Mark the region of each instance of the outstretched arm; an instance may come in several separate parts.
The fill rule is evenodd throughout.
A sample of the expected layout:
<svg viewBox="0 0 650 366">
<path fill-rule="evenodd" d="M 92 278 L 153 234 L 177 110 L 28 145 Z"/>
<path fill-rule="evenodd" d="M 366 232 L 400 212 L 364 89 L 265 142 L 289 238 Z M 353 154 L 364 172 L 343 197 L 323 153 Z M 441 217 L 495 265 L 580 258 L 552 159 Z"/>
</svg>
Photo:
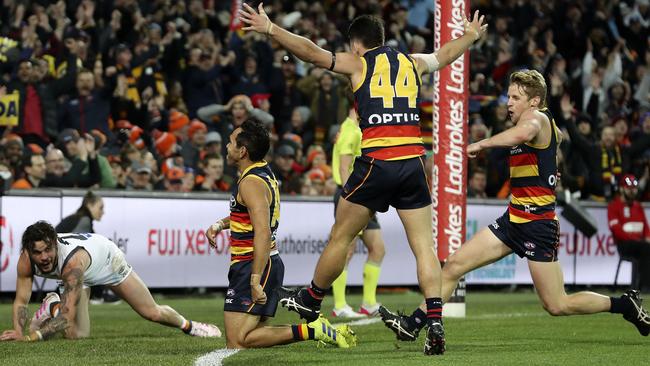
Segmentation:
<svg viewBox="0 0 650 366">
<path fill-rule="evenodd" d="M 271 22 L 264 10 L 261 2 L 257 11 L 247 4 L 243 3 L 244 8 L 239 11 L 241 21 L 247 25 L 243 29 L 247 31 L 253 31 L 267 35 L 272 38 L 297 57 L 302 60 L 323 68 L 329 69 L 332 64 L 332 52 L 323 49 L 315 44 L 310 40 L 304 37 L 294 34 Z M 349 53 L 337 53 L 335 65 L 332 71 L 346 75 L 350 75 L 362 72 L 363 64 L 359 57 Z"/>
<path fill-rule="evenodd" d="M 467 148 L 467 153 L 469 157 L 474 157 L 482 150 L 497 147 L 512 147 L 533 140 L 541 130 L 541 124 L 539 120 L 533 116 L 522 115 L 522 120 L 513 127 L 507 130 L 488 138 L 469 145 Z"/>
<path fill-rule="evenodd" d="M 485 16 L 481 15 L 479 18 L 479 13 L 477 9 L 471 22 L 464 18 L 464 35 L 446 43 L 438 50 L 431 54 L 412 54 L 411 56 L 416 60 L 418 70 L 425 73 L 437 71 L 450 64 L 462 55 L 472 44 L 483 36 L 487 30 L 487 24 L 483 24 Z"/>
</svg>

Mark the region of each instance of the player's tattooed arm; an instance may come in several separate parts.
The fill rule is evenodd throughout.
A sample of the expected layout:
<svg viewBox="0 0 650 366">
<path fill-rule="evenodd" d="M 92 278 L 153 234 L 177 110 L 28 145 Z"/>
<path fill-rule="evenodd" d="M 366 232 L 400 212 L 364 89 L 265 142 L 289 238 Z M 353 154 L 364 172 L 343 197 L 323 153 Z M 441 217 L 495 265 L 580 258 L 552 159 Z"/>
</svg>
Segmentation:
<svg viewBox="0 0 650 366">
<path fill-rule="evenodd" d="M 83 282 L 83 270 L 80 268 L 72 268 L 64 272 L 62 278 L 65 291 L 61 299 L 60 311 L 58 315 L 40 329 L 41 334 L 44 340 L 50 338 L 58 332 L 65 331 L 67 338 L 76 338 L 76 325 L 74 321 L 76 314 L 76 310 L 81 294 Z"/>
<path fill-rule="evenodd" d="M 27 306 L 23 305 L 21 305 L 17 307 L 17 324 L 19 329 L 23 330 L 25 329 L 26 321 L 27 323 L 28 313 Z"/>
<path fill-rule="evenodd" d="M 82 293 L 83 289 L 84 272 L 90 263 L 90 258 L 85 249 L 75 253 L 63 269 L 61 278 L 64 286 L 64 292 L 61 297 L 61 301 L 59 314 L 50 321 L 42 326 L 39 330 L 41 337 L 45 340 L 50 338 L 56 334 L 63 331 L 66 338 L 77 339 L 77 330 L 75 321 L 77 309 Z"/>
</svg>

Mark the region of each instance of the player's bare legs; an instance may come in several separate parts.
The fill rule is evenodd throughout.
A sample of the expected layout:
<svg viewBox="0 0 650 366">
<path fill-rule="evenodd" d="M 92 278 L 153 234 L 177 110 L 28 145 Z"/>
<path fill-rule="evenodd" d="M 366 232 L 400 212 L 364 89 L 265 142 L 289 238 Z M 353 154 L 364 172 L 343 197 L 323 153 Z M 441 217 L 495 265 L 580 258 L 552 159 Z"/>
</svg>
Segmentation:
<svg viewBox="0 0 650 366">
<path fill-rule="evenodd" d="M 184 318 L 171 307 L 164 305 L 158 305 L 153 298 L 149 290 L 134 270 L 122 283 L 116 286 L 112 286 L 113 291 L 130 305 L 139 315 L 148 320 L 172 327 L 181 328 Z"/>
<path fill-rule="evenodd" d="M 405 210 L 397 210 L 399 216 L 404 226 L 409 245 L 416 259 L 417 275 L 420 288 L 425 298 L 440 297 L 440 288 L 441 284 L 440 280 L 441 268 L 434 249 L 432 231 L 432 219 L 431 206 L 428 205 L 422 208 Z"/>
<path fill-rule="evenodd" d="M 449 256 L 441 272 L 442 281 L 441 292 L 443 303 L 448 300 L 456 287 L 460 278 L 468 272 L 494 262 L 513 252 L 512 250 L 493 234 L 489 228 L 484 228 L 465 243 L 453 255 Z M 422 302 L 419 307 L 410 316 L 399 314 L 394 314 L 384 307 L 380 307 L 380 314 L 385 325 L 396 333 L 398 339 L 406 341 L 414 341 L 426 323 L 426 314 L 427 308 L 426 303 Z"/>
<path fill-rule="evenodd" d="M 462 245 L 453 255 L 449 256 L 442 270 L 442 296 L 443 302 L 447 302 L 455 289 L 460 278 L 473 270 L 495 262 L 513 252 L 512 250 L 493 234 L 489 228 L 484 228 Z"/>
<path fill-rule="evenodd" d="M 445 350 L 445 339 L 442 321 L 441 276 L 441 268 L 433 245 L 431 204 L 421 208 L 413 209 L 397 209 L 398 214 L 404 226 L 410 247 L 416 259 L 417 275 L 420 288 L 425 298 L 426 308 L 425 323 L 428 327 L 424 348 L 424 353 L 428 355 L 436 355 L 443 354 Z"/>
<path fill-rule="evenodd" d="M 380 229 L 371 229 L 369 230 L 364 230 L 361 238 L 368 251 L 368 261 L 377 264 L 381 264 L 385 255 L 385 244 L 382 237 Z"/>
<path fill-rule="evenodd" d="M 340 198 L 337 206 L 335 223 L 331 230 L 329 242 L 320 257 L 316 267 L 313 280 L 316 285 L 323 289 L 329 288 L 334 280 L 339 276 L 345 267 L 348 250 L 357 234 L 367 225 L 371 217 L 372 213 L 367 207 Z"/>
<path fill-rule="evenodd" d="M 187 320 L 172 308 L 166 305 L 158 305 L 154 300 L 149 290 L 134 270 L 122 283 L 116 286 L 110 286 L 116 295 L 120 297 L 128 303 L 139 315 L 148 320 L 164 325 L 178 328 L 191 335 L 206 337 L 218 337 L 222 334 L 216 326 Z"/>
<path fill-rule="evenodd" d="M 528 264 L 535 288 L 545 310 L 551 315 L 556 316 L 590 314 L 609 311 L 611 303 L 609 297 L 592 292 L 585 291 L 567 295 L 564 288 L 563 274 L 559 261 L 551 262 L 538 262 L 529 260 Z"/>
<path fill-rule="evenodd" d="M 265 322 L 260 322 L 260 316 L 244 313 L 225 311 L 224 316 L 227 348 L 259 348 L 290 343 L 294 341 L 291 327 L 285 326 L 281 326 L 275 327 L 265 326 Z"/>
</svg>

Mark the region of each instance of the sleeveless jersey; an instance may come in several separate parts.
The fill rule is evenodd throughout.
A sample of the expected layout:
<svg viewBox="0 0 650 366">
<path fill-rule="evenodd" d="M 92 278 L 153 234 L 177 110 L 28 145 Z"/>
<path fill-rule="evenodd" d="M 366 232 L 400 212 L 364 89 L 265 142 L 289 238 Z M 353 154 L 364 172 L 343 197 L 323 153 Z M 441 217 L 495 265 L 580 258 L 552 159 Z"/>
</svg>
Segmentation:
<svg viewBox="0 0 650 366">
<path fill-rule="evenodd" d="M 362 132 L 362 155 L 381 160 L 401 160 L 421 156 L 425 154 L 420 128 L 419 93 L 421 81 L 416 69 L 415 61 L 408 56 L 388 46 L 382 46 L 367 51 L 361 59 L 363 63 L 363 69 L 362 80 L 359 85 L 354 86 L 354 94 Z"/>
<path fill-rule="evenodd" d="M 32 264 L 32 272 L 37 276 L 54 279 L 61 279 L 61 274 L 63 269 L 67 263 L 78 250 L 83 249 L 89 254 L 91 262 L 89 267 L 84 271 L 83 284 L 87 286 L 104 285 L 114 285 L 116 278 L 124 278 L 131 270 L 131 266 L 126 263 L 123 252 L 111 241 L 107 238 L 101 235 L 88 233 L 59 233 L 57 243 L 57 263 L 53 271 L 46 273 L 41 272 L 38 267 Z"/>
<path fill-rule="evenodd" d="M 538 110 L 549 118 L 551 130 L 551 136 L 548 145 L 535 145 L 528 143 L 512 147 L 510 151 L 509 163 L 510 169 L 511 200 L 509 206 L 509 220 L 514 223 L 524 223 L 537 220 L 557 219 L 555 212 L 556 201 L 555 190 L 557 179 L 557 153 L 558 137 L 554 119 L 547 108 Z"/>
<path fill-rule="evenodd" d="M 253 246 L 254 231 L 249 214 L 248 209 L 245 205 L 237 200 L 239 190 L 239 186 L 244 178 L 251 176 L 264 182 L 271 196 L 270 212 L 271 246 L 272 251 L 276 249 L 276 234 L 279 223 L 279 215 L 280 211 L 278 183 L 267 162 L 260 162 L 252 165 L 245 170 L 242 174 L 236 185 L 234 185 L 230 201 L 230 205 L 231 259 L 231 265 L 238 262 L 245 261 L 251 261 L 253 258 L 254 244 Z"/>
</svg>

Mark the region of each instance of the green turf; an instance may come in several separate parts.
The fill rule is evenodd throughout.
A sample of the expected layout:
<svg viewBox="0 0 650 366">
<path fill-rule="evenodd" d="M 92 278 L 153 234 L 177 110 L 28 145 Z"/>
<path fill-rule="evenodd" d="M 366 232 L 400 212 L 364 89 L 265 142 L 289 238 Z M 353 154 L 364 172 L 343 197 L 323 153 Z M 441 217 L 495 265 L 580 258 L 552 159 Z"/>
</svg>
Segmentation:
<svg viewBox="0 0 650 366">
<path fill-rule="evenodd" d="M 391 333 L 381 323 L 355 327 L 360 344 L 354 349 L 316 348 L 314 341 L 262 350 L 245 350 L 225 360 L 224 365 L 335 365 L 425 365 L 578 365 L 613 364 L 622 365 L 647 364 L 650 339 L 639 336 L 635 328 L 617 315 L 605 314 L 577 317 L 553 318 L 544 313 L 532 292 L 520 293 L 468 293 L 467 319 L 446 319 L 448 350 L 444 357 L 426 357 L 421 354 L 423 337 L 416 342 L 398 344 Z M 167 328 L 142 320 L 125 304 L 91 306 L 92 338 L 72 342 L 62 339 L 36 343 L 0 342 L 0 365 L 86 365 L 90 364 L 133 365 L 190 365 L 200 355 L 225 346 L 224 339 L 210 340 L 187 337 L 175 329 Z M 222 312 L 223 298 L 156 298 L 161 303 L 169 304 L 193 319 L 213 322 L 223 328 Z M 379 295 L 379 300 L 391 308 L 411 309 L 419 300 L 419 295 L 412 293 Z M 0 304 L 0 327 L 7 330 L 11 325 L 11 304 Z M 274 323 L 279 324 L 295 322 L 297 317 L 280 308 Z M 349 296 L 350 305 L 358 305 L 359 296 Z M 325 310 L 331 309 L 331 302 L 325 302 Z M 36 310 L 33 303 L 29 310 Z"/>
</svg>

